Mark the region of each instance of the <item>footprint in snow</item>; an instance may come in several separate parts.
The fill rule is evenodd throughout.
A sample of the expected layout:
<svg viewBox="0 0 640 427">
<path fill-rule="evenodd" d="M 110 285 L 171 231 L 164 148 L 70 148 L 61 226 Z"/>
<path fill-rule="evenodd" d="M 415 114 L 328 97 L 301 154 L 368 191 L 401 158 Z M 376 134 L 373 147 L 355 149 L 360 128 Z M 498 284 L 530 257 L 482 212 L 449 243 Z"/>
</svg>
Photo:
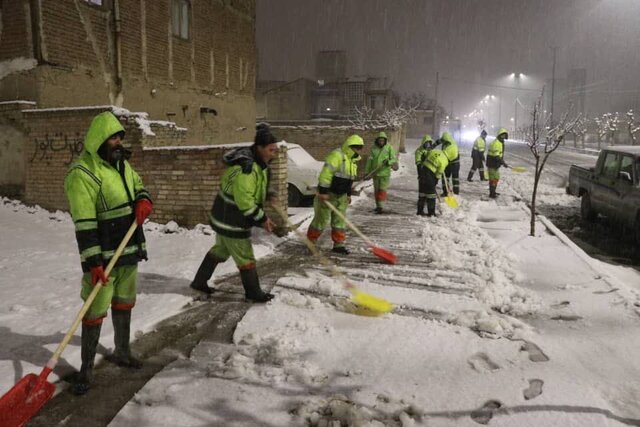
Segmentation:
<svg viewBox="0 0 640 427">
<path fill-rule="evenodd" d="M 496 411 L 502 407 L 502 402 L 495 400 L 489 400 L 480 408 L 474 411 L 470 415 L 471 419 L 477 423 L 483 425 L 487 425 L 494 415 Z"/>
<path fill-rule="evenodd" d="M 495 362 L 485 353 L 480 352 L 475 354 L 468 359 L 468 362 L 475 371 L 480 372 L 489 372 L 494 371 L 500 369 L 500 365 Z"/>
<path fill-rule="evenodd" d="M 547 362 L 551 359 L 534 343 L 529 341 L 525 341 L 521 348 L 521 351 L 526 351 L 529 355 L 529 359 L 534 362 Z"/>
<path fill-rule="evenodd" d="M 542 387 L 544 383 L 541 379 L 529 379 L 529 387 L 523 391 L 523 395 L 526 400 L 530 400 L 535 398 L 542 394 Z"/>
</svg>

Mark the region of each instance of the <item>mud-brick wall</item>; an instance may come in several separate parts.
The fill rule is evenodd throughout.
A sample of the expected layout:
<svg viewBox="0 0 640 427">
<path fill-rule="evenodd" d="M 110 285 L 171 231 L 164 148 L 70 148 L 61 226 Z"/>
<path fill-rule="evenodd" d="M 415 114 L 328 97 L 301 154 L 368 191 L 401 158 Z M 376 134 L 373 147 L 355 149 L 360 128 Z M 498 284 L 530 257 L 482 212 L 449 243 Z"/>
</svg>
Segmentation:
<svg viewBox="0 0 640 427">
<path fill-rule="evenodd" d="M 404 149 L 404 134 L 402 129 L 393 130 L 381 129 L 365 129 L 367 130 L 344 126 L 333 127 L 331 126 L 281 126 L 272 123 L 271 130 L 280 139 L 300 145 L 314 157 L 317 161 L 324 161 L 325 157 L 334 149 L 340 147 L 347 138 L 351 135 L 356 134 L 364 138 L 365 146 L 362 152 L 363 158 L 359 163 L 359 175 L 363 176 L 365 164 L 375 140 L 380 131 L 385 131 L 389 139 L 389 143 L 398 151 Z"/>
<path fill-rule="evenodd" d="M 152 194 L 154 204 L 153 220 L 162 223 L 174 220 L 182 225 L 193 226 L 199 223 L 208 223 L 208 216 L 214 199 L 220 187 L 220 179 L 225 168 L 222 158 L 225 153 L 235 147 L 243 146 L 243 143 L 232 146 L 206 146 L 186 148 L 180 147 L 143 147 L 144 180 L 146 189 Z M 277 158 L 271 162 L 271 190 L 277 194 L 281 206 L 286 212 L 287 194 L 287 175 L 286 148 L 281 146 Z"/>
</svg>

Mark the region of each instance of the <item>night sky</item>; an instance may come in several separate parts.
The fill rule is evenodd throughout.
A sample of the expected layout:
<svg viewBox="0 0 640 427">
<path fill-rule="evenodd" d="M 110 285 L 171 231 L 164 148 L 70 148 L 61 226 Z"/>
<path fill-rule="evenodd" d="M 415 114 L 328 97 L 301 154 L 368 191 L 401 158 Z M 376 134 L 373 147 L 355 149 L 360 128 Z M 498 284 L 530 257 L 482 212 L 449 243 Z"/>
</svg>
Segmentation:
<svg viewBox="0 0 640 427">
<path fill-rule="evenodd" d="M 495 93 L 512 103 L 516 93 L 526 102 L 532 103 L 545 82 L 552 74 L 552 46 L 558 46 L 556 78 L 565 78 L 570 68 L 587 68 L 587 112 L 591 115 L 607 111 L 626 111 L 630 108 L 640 108 L 640 0 L 298 0 L 257 0 L 257 39 L 259 59 L 259 80 L 290 80 L 300 77 L 315 78 L 315 53 L 319 50 L 346 50 L 348 75 L 367 74 L 389 77 L 398 93 L 421 91 L 433 97 L 436 70 L 440 73 L 439 103 L 459 115 L 470 112 L 485 94 Z M 506 77 L 513 72 L 520 72 L 531 78 L 515 83 Z M 489 85 L 514 86 L 537 90 L 530 92 L 496 88 Z"/>
</svg>

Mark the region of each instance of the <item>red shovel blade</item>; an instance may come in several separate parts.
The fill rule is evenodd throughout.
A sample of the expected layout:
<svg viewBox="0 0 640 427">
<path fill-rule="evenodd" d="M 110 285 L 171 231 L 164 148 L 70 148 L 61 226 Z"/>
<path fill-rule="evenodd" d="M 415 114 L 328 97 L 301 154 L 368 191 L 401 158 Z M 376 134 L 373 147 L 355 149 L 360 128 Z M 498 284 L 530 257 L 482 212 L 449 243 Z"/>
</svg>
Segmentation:
<svg viewBox="0 0 640 427">
<path fill-rule="evenodd" d="M 34 416 L 51 397 L 55 390 L 55 386 L 39 376 L 35 374 L 29 374 L 24 377 L 9 390 L 5 395 L 0 398 L 0 426 L 7 427 L 18 427 L 22 426 Z"/>
<path fill-rule="evenodd" d="M 374 246 L 372 246 L 371 249 L 373 254 L 389 264 L 396 264 L 397 260 L 397 256 L 391 252 L 387 250 L 380 247 Z"/>
</svg>

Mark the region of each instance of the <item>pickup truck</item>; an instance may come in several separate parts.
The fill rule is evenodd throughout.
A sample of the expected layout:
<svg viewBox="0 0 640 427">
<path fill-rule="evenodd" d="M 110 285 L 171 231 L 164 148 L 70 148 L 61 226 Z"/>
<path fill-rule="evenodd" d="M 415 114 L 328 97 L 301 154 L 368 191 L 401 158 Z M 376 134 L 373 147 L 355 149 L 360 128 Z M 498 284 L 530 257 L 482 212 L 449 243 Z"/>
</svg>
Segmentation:
<svg viewBox="0 0 640 427">
<path fill-rule="evenodd" d="M 591 167 L 572 165 L 570 169 L 567 193 L 581 197 L 581 215 L 584 220 L 591 221 L 595 219 L 598 214 L 602 214 L 614 222 L 634 231 L 636 240 L 640 245 L 640 146 L 617 146 L 603 149 L 600 153 L 595 166 Z"/>
</svg>

